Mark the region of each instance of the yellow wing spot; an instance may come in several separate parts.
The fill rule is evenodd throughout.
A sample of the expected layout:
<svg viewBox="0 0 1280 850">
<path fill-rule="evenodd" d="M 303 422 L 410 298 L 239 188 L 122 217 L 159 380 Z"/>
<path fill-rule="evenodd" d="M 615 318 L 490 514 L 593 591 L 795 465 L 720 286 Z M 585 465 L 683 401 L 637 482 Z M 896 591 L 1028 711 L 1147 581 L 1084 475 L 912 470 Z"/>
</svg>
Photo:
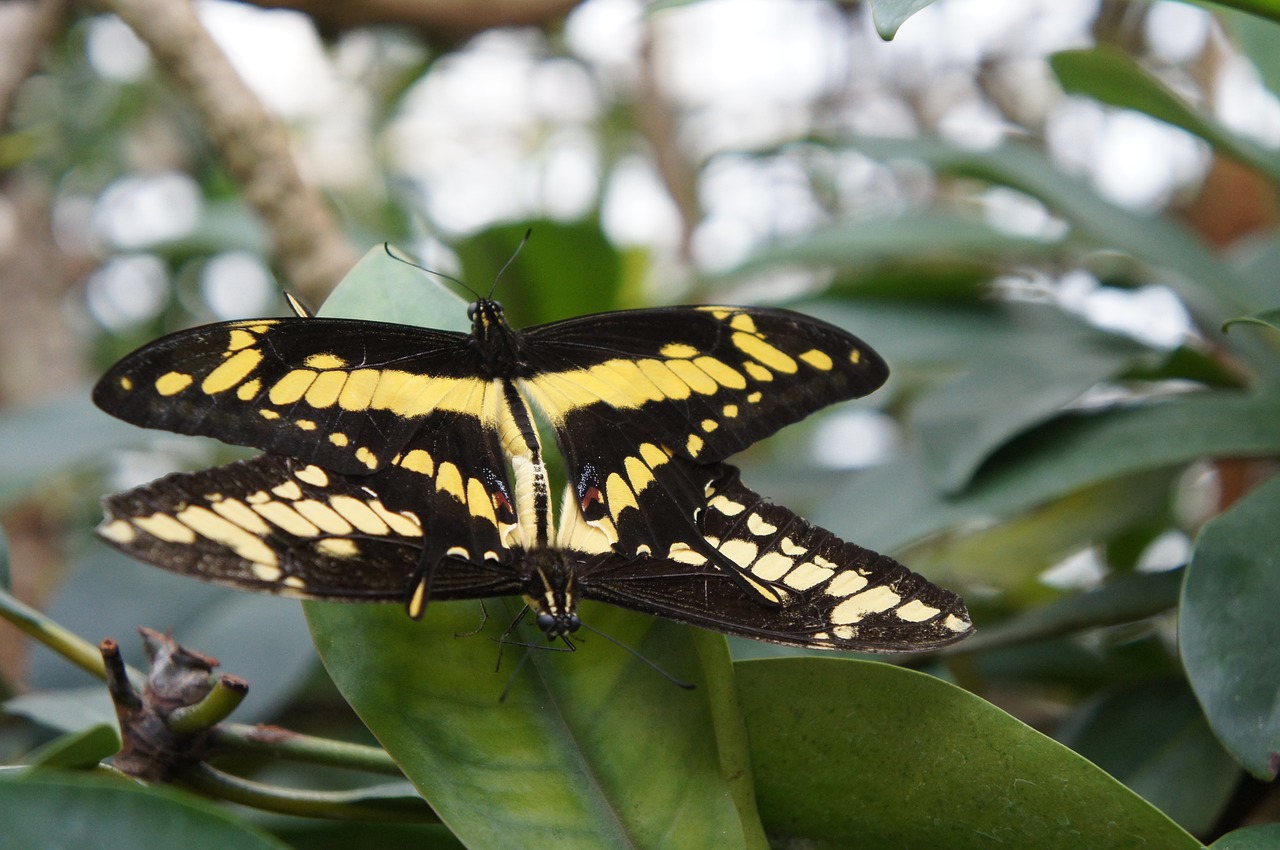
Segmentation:
<svg viewBox="0 0 1280 850">
<path fill-rule="evenodd" d="M 669 460 L 669 453 L 656 445 L 651 443 L 643 443 L 640 447 L 639 452 L 641 458 L 650 469 L 654 469 L 665 463 Z"/>
<path fill-rule="evenodd" d="M 465 560 L 470 560 L 470 553 L 465 547 L 459 546 L 454 546 L 446 550 L 446 555 Z"/>
<path fill-rule="evenodd" d="M 317 500 L 308 499 L 296 501 L 293 506 L 295 511 L 318 528 L 320 532 L 333 535 L 347 535 L 353 531 L 353 525 L 331 507 Z"/>
<path fill-rule="evenodd" d="M 396 534 L 403 537 L 422 537 L 421 521 L 413 513 L 406 511 L 395 513 L 386 508 L 379 499 L 369 502 L 369 506 L 391 529 Z"/>
<path fill-rule="evenodd" d="M 703 447 L 704 443 L 701 437 L 695 434 L 690 434 L 686 443 L 686 450 L 690 457 L 696 458 Z"/>
<path fill-rule="evenodd" d="M 845 640 L 853 640 L 856 634 L 856 629 L 847 625 L 841 625 L 832 629 L 831 633 L 835 638 Z"/>
<path fill-rule="evenodd" d="M 610 513 L 616 518 L 624 508 L 630 507 L 638 510 L 639 506 L 634 493 L 619 473 L 612 473 L 607 478 L 605 495 Z"/>
<path fill-rule="evenodd" d="M 315 421 L 308 419 L 297 419 L 294 423 L 297 428 L 306 431 L 313 431 L 317 430 L 317 424 Z"/>
<path fill-rule="evenodd" d="M 341 538 L 332 538 L 319 540 L 315 545 L 316 550 L 322 554 L 338 558 L 351 558 L 359 555 L 359 548 L 355 542 L 349 539 Z"/>
<path fill-rule="evenodd" d="M 377 468 L 379 464 L 378 458 L 368 447 L 359 447 L 355 453 L 356 459 L 365 464 L 369 469 L 373 470 Z"/>
<path fill-rule="evenodd" d="M 740 513 L 746 508 L 743 504 L 734 501 L 723 495 L 718 495 L 710 500 L 709 505 L 723 515 L 731 517 Z"/>
<path fill-rule="evenodd" d="M 733 562 L 745 568 L 750 566 L 757 558 L 759 547 L 754 542 L 738 539 L 731 539 L 719 546 L 719 551 Z"/>
<path fill-rule="evenodd" d="M 273 564 L 251 563 L 250 569 L 256 579 L 266 582 L 278 582 L 283 575 L 283 570 Z"/>
<path fill-rule="evenodd" d="M 780 550 L 785 554 L 792 556 L 798 556 L 803 554 L 808 551 L 806 547 L 795 543 L 793 539 L 789 537 L 784 537 L 780 544 Z"/>
<path fill-rule="evenodd" d="M 691 361 L 705 372 L 720 385 L 732 389 L 746 389 L 746 381 L 742 374 L 718 359 L 708 356 L 703 356 Z"/>
<path fill-rule="evenodd" d="M 733 344 L 748 356 L 774 371 L 789 374 L 793 374 L 798 371 L 798 366 L 792 357 L 757 336 L 746 333 L 735 333 L 732 338 Z"/>
<path fill-rule="evenodd" d="M 294 481 L 287 481 L 272 488 L 272 493 L 281 498 L 295 501 L 303 497 L 302 491 L 298 484 Z"/>
<path fill-rule="evenodd" d="M 687 564 L 696 565 L 704 564 L 708 559 L 704 556 L 684 543 L 676 543 L 671 546 L 667 554 L 667 559 Z"/>
<path fill-rule="evenodd" d="M 263 354 L 259 349 L 247 348 L 238 352 L 226 360 L 206 376 L 201 384 L 201 390 L 207 394 L 216 394 L 232 388 L 246 378 L 262 362 Z"/>
<path fill-rule="evenodd" d="M 308 404 L 317 409 L 324 409 L 334 405 L 347 379 L 347 373 L 340 371 L 327 371 L 318 374 L 316 378 L 306 392 L 305 399 Z"/>
<path fill-rule="evenodd" d="M 817 349 L 812 349 L 799 355 L 799 359 L 811 366 L 822 371 L 827 371 L 831 370 L 834 364 L 832 358 L 825 353 Z"/>
<path fill-rule="evenodd" d="M 727 418 L 735 418 L 738 416 L 739 410 L 738 406 L 733 404 L 727 404 L 722 409 L 722 415 Z"/>
<path fill-rule="evenodd" d="M 753 361 L 746 361 L 743 365 L 745 371 L 754 379 L 759 382 L 771 382 L 774 378 L 773 373 L 763 366 Z"/>
<path fill-rule="evenodd" d="M 722 321 L 734 314 L 736 308 L 712 305 L 698 306 L 698 310 L 711 313 L 717 319 Z"/>
<path fill-rule="evenodd" d="M 344 368 L 347 364 L 346 360 L 331 353 L 318 353 L 310 355 L 304 359 L 304 364 L 311 369 L 322 370 Z"/>
<path fill-rule="evenodd" d="M 327 487 L 329 484 L 329 475 L 321 468 L 314 465 L 309 465 L 300 470 L 294 472 L 294 476 L 299 480 L 305 483 L 318 487 Z"/>
<path fill-rule="evenodd" d="M 848 597 L 833 609 L 830 616 L 832 622 L 838 624 L 853 624 L 859 622 L 868 615 L 885 611 L 899 604 L 902 597 L 885 586 L 879 586 Z"/>
<path fill-rule="evenodd" d="M 247 504 L 252 505 L 262 504 L 271 501 L 272 499 L 271 495 L 265 491 L 260 490 L 246 496 L 244 500 Z"/>
<path fill-rule="evenodd" d="M 268 420 L 275 420 L 280 419 L 280 415 L 277 411 L 266 408 L 261 408 L 259 411 L 260 416 Z"/>
<path fill-rule="evenodd" d="M 465 502 L 466 497 L 463 480 L 458 467 L 450 462 L 443 462 L 439 464 L 436 480 L 436 490 L 448 493 L 460 502 Z"/>
<path fill-rule="evenodd" d="M 783 581 L 787 586 L 799 591 L 807 590 L 827 580 L 833 574 L 832 570 L 820 567 L 806 561 L 787 574 Z"/>
<path fill-rule="evenodd" d="M 155 381 L 155 389 L 161 396 L 172 396 L 182 391 L 192 384 L 194 378 L 189 374 L 172 371 L 162 376 Z"/>
<path fill-rule="evenodd" d="M 97 534 L 113 542 L 120 544 L 127 544 L 136 539 L 137 533 L 133 525 L 121 518 L 108 523 L 104 523 L 97 528 Z"/>
<path fill-rule="evenodd" d="M 166 542 L 188 544 L 194 543 L 196 538 L 195 532 L 187 526 L 181 523 L 172 516 L 161 513 L 156 513 L 149 517 L 138 517 L 133 520 L 134 525 L 144 532 Z"/>
<path fill-rule="evenodd" d="M 749 314 L 740 312 L 734 315 L 729 323 L 731 328 L 735 330 L 752 334 L 758 333 L 753 317 Z"/>
<path fill-rule="evenodd" d="M 275 405 L 285 405 L 297 402 L 308 390 L 319 374 L 315 371 L 299 369 L 293 369 L 273 385 L 268 396 L 269 400 Z"/>
<path fill-rule="evenodd" d="M 794 565 L 794 560 L 777 552 L 767 552 L 758 559 L 751 567 L 751 572 L 760 579 L 768 581 L 775 581 L 787 573 Z"/>
<path fill-rule="evenodd" d="M 467 481 L 467 504 L 469 513 L 474 517 L 487 521 L 496 527 L 498 523 L 491 497 L 484 485 L 479 479 L 472 478 Z"/>
<path fill-rule="evenodd" d="M 234 329 L 230 331 L 227 352 L 235 352 L 253 345 L 257 342 L 257 337 L 253 334 L 242 329 Z"/>
<path fill-rule="evenodd" d="M 248 531 L 258 535 L 265 535 L 270 533 L 270 527 L 243 502 L 236 499 L 223 499 L 212 502 L 212 507 L 214 512 Z"/>
<path fill-rule="evenodd" d="M 967 620 L 951 613 L 944 621 L 944 626 L 949 629 L 955 632 L 961 632 L 966 631 L 973 625 Z"/>
<path fill-rule="evenodd" d="M 413 619 L 418 619 L 422 616 L 426 602 L 426 595 L 427 583 L 424 578 L 415 585 L 407 605 L 407 609 L 409 616 Z"/>
<path fill-rule="evenodd" d="M 663 398 L 670 399 L 687 399 L 691 393 L 691 387 L 676 375 L 664 361 L 653 359 L 644 359 L 636 362 L 640 372 L 654 384 Z"/>
<path fill-rule="evenodd" d="M 399 464 L 402 468 L 428 476 L 434 475 L 435 464 L 431 455 L 423 449 L 413 449 L 402 458 Z"/>
<path fill-rule="evenodd" d="M 689 360 L 671 360 L 666 363 L 669 370 L 695 392 L 704 395 L 712 395 L 718 391 L 720 385 L 708 373 L 695 363 Z"/>
<path fill-rule="evenodd" d="M 719 423 L 715 420 L 711 419 L 705 419 L 701 421 L 700 425 L 704 432 L 709 433 L 714 431 L 719 427 Z"/>
<path fill-rule="evenodd" d="M 924 622 L 941 613 L 940 609 L 928 605 L 917 599 L 911 601 L 895 610 L 895 614 L 901 619 L 908 622 Z"/>
<path fill-rule="evenodd" d="M 262 384 L 260 379 L 255 378 L 241 384 L 236 391 L 237 398 L 243 401 L 251 401 L 260 393 Z"/>
<path fill-rule="evenodd" d="M 122 376 L 119 380 L 119 384 L 122 389 L 127 392 L 132 390 L 134 387 L 134 382 L 129 376 Z"/>
<path fill-rule="evenodd" d="M 762 399 L 762 392 L 757 391 L 750 393 L 747 397 L 747 402 L 754 404 L 759 403 Z"/>
<path fill-rule="evenodd" d="M 840 597 L 849 596 L 862 590 L 868 583 L 867 579 L 850 569 L 835 577 L 825 589 L 827 595 Z M 824 568 L 815 564 L 814 569 Z"/>
<path fill-rule="evenodd" d="M 305 589 L 307 585 L 304 580 L 296 576 L 287 576 L 280 581 L 280 584 L 292 589 L 301 590 Z"/>
<path fill-rule="evenodd" d="M 771 535 L 777 531 L 777 526 L 766 521 L 758 514 L 753 514 L 748 517 L 747 524 L 748 530 L 753 534 L 759 536 Z"/>
<path fill-rule="evenodd" d="M 329 433 L 328 437 L 329 441 L 334 445 L 338 447 L 344 447 L 349 445 L 349 439 L 346 434 L 339 432 Z"/>
<path fill-rule="evenodd" d="M 329 501 L 330 506 L 363 533 L 382 536 L 388 534 L 391 528 L 365 502 L 352 496 L 342 495 L 335 495 Z"/>
<path fill-rule="evenodd" d="M 228 547 L 238 555 L 248 561 L 270 565 L 278 562 L 275 553 L 261 538 L 203 506 L 195 505 L 177 513 L 175 518 L 202 536 Z"/>
<path fill-rule="evenodd" d="M 273 324 L 277 324 L 277 322 L 259 322 L 257 323 L 244 325 L 248 328 L 248 330 L 257 335 L 265 334 Z"/>
<path fill-rule="evenodd" d="M 660 348 L 660 353 L 665 357 L 672 359 L 688 359 L 696 356 L 699 352 L 695 347 L 682 343 L 670 343 Z"/>
<path fill-rule="evenodd" d="M 380 382 L 381 373 L 377 370 L 371 369 L 359 369 L 350 373 L 338 398 L 338 405 L 345 410 L 356 411 L 367 410 Z"/>
<path fill-rule="evenodd" d="M 629 456 L 624 460 L 624 465 L 631 488 L 637 493 L 641 492 L 654 480 L 654 476 L 649 466 L 640 458 Z"/>
<path fill-rule="evenodd" d="M 855 348 L 850 352 L 849 357 L 850 362 L 855 364 L 859 364 L 861 360 L 861 355 L 860 350 Z"/>
</svg>

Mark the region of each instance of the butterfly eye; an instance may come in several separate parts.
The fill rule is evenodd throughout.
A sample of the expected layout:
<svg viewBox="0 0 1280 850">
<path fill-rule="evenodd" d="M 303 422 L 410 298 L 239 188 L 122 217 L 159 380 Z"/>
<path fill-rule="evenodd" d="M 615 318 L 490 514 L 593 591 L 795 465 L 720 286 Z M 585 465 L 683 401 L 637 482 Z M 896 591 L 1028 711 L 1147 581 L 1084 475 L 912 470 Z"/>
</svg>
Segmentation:
<svg viewBox="0 0 1280 850">
<path fill-rule="evenodd" d="M 575 632 L 581 627 L 581 621 L 579 616 L 575 613 L 569 615 L 567 619 L 567 628 L 570 633 Z"/>
<path fill-rule="evenodd" d="M 474 320 L 479 310 L 479 302 L 473 302 L 467 306 L 467 314 L 468 320 Z"/>
<path fill-rule="evenodd" d="M 549 638 L 553 638 L 552 631 L 556 628 L 557 622 L 555 617 L 550 613 L 546 611 L 538 612 L 536 621 L 538 628 L 548 635 Z"/>
</svg>

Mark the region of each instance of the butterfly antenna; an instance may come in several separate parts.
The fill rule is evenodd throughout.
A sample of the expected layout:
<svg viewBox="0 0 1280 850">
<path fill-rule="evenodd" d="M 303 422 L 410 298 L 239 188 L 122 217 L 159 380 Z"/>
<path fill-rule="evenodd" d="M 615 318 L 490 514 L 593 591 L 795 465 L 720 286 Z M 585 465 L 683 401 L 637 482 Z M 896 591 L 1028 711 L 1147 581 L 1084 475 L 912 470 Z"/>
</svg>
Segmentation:
<svg viewBox="0 0 1280 850">
<path fill-rule="evenodd" d="M 530 650 L 526 650 L 512 672 L 498 699 L 498 703 L 503 703 L 509 694 L 520 671 L 528 660 L 531 654 Z"/>
<path fill-rule="evenodd" d="M 696 688 L 694 684 L 685 682 L 677 678 L 667 671 L 632 647 L 605 633 L 583 622 L 582 627 L 625 650 L 638 660 L 642 662 L 673 684 L 685 690 L 692 690 Z"/>
<path fill-rule="evenodd" d="M 520 242 L 510 257 L 495 276 L 489 292 L 486 298 L 491 300 L 499 280 L 512 264 L 521 252 L 530 239 L 532 234 L 532 228 L 528 228 Z"/>
<path fill-rule="evenodd" d="M 384 251 L 391 258 L 422 271 L 427 274 L 445 279 L 456 284 L 465 290 L 476 299 L 480 298 L 479 294 L 469 287 L 465 282 L 449 274 L 427 267 L 394 252 L 389 242 L 384 242 Z"/>
</svg>

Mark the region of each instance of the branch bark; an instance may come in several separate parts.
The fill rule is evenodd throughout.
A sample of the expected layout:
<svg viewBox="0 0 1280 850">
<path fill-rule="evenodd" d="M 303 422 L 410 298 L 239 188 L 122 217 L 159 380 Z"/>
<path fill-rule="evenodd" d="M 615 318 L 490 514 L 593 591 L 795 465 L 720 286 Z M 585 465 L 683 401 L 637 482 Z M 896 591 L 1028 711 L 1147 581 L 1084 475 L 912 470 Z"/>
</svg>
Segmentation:
<svg viewBox="0 0 1280 850">
<path fill-rule="evenodd" d="M 196 109 L 211 140 L 247 200 L 264 219 L 280 267 L 291 288 L 314 301 L 321 299 L 358 259 L 318 190 L 304 182 L 291 152 L 285 127 L 266 108 L 238 75 L 227 58 L 202 25 L 190 0 L 99 0 L 102 7 L 118 15 L 147 44 L 159 65 L 164 68 Z"/>
</svg>

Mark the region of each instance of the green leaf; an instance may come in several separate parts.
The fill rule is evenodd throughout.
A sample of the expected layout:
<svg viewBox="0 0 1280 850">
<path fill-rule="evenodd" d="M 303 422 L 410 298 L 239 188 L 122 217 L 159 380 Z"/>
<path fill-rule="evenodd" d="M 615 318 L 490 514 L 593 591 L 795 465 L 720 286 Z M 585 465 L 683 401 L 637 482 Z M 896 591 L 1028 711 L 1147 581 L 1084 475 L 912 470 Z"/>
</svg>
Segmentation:
<svg viewBox="0 0 1280 850">
<path fill-rule="evenodd" d="M 1274 21 L 1280 21 L 1280 4 L 1275 0 L 1213 0 L 1213 2 L 1205 2 L 1205 6 L 1218 6 L 1240 10 L 1244 12 Z"/>
<path fill-rule="evenodd" d="M 903 23 L 912 15 L 931 4 L 934 0 L 870 0 L 873 18 L 877 32 L 883 40 L 891 40 Z"/>
<path fill-rule="evenodd" d="M 813 520 L 878 551 L 891 551 L 940 531 L 980 518 L 987 520 L 1009 516 L 1093 484 L 1132 473 L 1178 465 L 1205 457 L 1280 455 L 1280 396 L 1213 390 L 1105 412 L 1064 417 L 1021 436 L 994 455 L 959 496 L 945 497 L 937 493 L 918 456 L 908 454 L 893 462 L 854 475 L 814 513 Z"/>
<path fill-rule="evenodd" d="M 113 723 L 100 723 L 79 731 L 62 735 L 27 755 L 23 762 L 35 766 L 69 768 L 75 769 L 92 767 L 120 750 L 121 740 L 117 726 Z"/>
<path fill-rule="evenodd" d="M 36 691 L 20 694 L 5 701 L 2 706 L 6 714 L 25 717 L 37 723 L 65 733 L 79 732 L 102 724 L 111 725 L 116 723 L 116 713 L 104 683 L 77 688 L 53 691 Z"/>
<path fill-rule="evenodd" d="M 1110 774 L 1164 812 L 1168 812 L 1183 828 L 1198 835 L 1210 832 L 1237 787 L 1242 772 L 1216 740 L 1186 683 L 1180 679 L 1128 685 L 1108 692 L 1082 707 L 1058 731 L 1054 737 Z"/>
<path fill-rule="evenodd" d="M 687 629 L 606 606 L 582 606 L 583 621 L 627 645 L 677 678 L 699 685 L 693 692 L 681 691 L 635 656 L 604 639 L 587 634 L 576 654 L 507 647 L 504 672 L 493 672 L 503 634 L 519 603 L 500 599 L 487 605 L 496 615 L 486 623 L 479 603 L 432 603 L 421 622 L 410 621 L 401 606 L 363 606 L 310 603 L 304 606 L 320 655 L 341 692 L 446 823 L 469 847 L 659 847 L 675 834 L 691 846 L 764 846 L 740 768 L 729 781 L 725 768 L 747 761 L 732 733 L 737 711 L 727 650 L 712 652 Z M 395 319 L 437 327 L 465 327 L 465 312 L 456 298 L 418 279 L 392 285 L 381 272 L 385 261 L 370 254 L 340 285 L 322 312 L 353 311 L 377 319 L 377 308 L 360 305 L 363 288 L 370 279 L 389 293 L 383 303 L 408 306 Z M 521 627 L 511 638 L 545 647 L 541 633 Z"/>
<path fill-rule="evenodd" d="M 165 848 L 181 847 L 185 850 L 288 850 L 286 845 L 215 806 L 196 797 L 169 789 L 142 785 L 125 779 L 42 771 L 0 774 L 0 833 L 6 846 L 21 848 L 75 848 L 79 850 L 117 850 L 128 847 Z"/>
<path fill-rule="evenodd" d="M 1216 735 L 1232 755 L 1253 775 L 1264 780 L 1274 779 L 1280 769 L 1280 693 L 1276 686 L 1276 672 L 1280 667 L 1280 586 L 1276 579 L 1280 566 L 1280 478 L 1274 478 L 1260 486 L 1204 527 L 1196 542 L 1183 591 L 1179 624 L 1179 644 L 1188 677 Z"/>
<path fill-rule="evenodd" d="M 688 629 L 607 606 L 582 605 L 582 619 L 698 689 L 682 692 L 627 651 L 589 635 L 576 653 L 531 650 L 522 658 L 517 647 L 508 647 L 503 671 L 494 672 L 498 642 L 518 603 L 502 600 L 488 604 L 492 617 L 480 634 L 473 634 L 482 618 L 477 603 L 432 603 L 421 623 L 409 620 L 400 606 L 348 606 L 314 603 L 305 605 L 323 659 L 342 693 L 446 824 L 470 847 L 662 847 L 676 834 L 686 846 L 744 846 L 748 843 L 719 761 L 708 678 L 722 674 L 701 669 Z M 539 634 L 518 630 L 514 636 L 527 642 L 542 641 Z M 505 702 L 498 699 L 510 682 Z"/>
<path fill-rule="evenodd" d="M 1280 845 L 1280 824 L 1273 823 L 1243 828 L 1231 832 L 1223 836 L 1209 846 L 1210 850 L 1273 850 Z"/>
<path fill-rule="evenodd" d="M 926 675 L 880 663 L 839 659 L 789 658 L 736 663 L 741 697 L 750 735 L 761 815 L 770 834 L 811 841 L 813 847 L 944 847 L 955 850 L 996 846 L 1104 850 L 1111 848 L 1199 848 L 1199 843 L 1151 805 L 1075 753 L 1035 731 L 976 696 Z"/>
<path fill-rule="evenodd" d="M 1131 57 L 1110 46 L 1089 49 L 1062 51 L 1050 57 L 1050 65 L 1066 93 L 1088 96 L 1112 106 L 1138 111 L 1200 137 L 1222 152 L 1256 169 L 1273 181 L 1280 181 L 1280 158 L 1252 140 L 1236 135 L 1218 122 L 1191 109 L 1184 99 L 1141 68 Z"/>
<path fill-rule="evenodd" d="M 800 264 L 834 266 L 840 270 L 845 290 L 860 294 L 866 286 L 879 286 L 879 280 L 888 270 L 947 269 L 951 275 L 927 274 L 914 281 L 911 274 L 901 274 L 902 288 L 887 294 L 897 297 L 911 297 L 921 295 L 972 294 L 977 271 L 984 271 L 986 281 L 1017 264 L 1059 257 L 1064 251 L 1062 240 L 1014 236 L 970 216 L 935 213 L 927 213 L 882 219 L 843 221 L 816 231 L 791 244 L 766 248 L 725 276 L 748 274 L 782 265 Z M 938 282 L 954 284 L 950 288 L 939 287 Z"/>
<path fill-rule="evenodd" d="M 1227 320 L 1223 325 L 1224 331 L 1232 325 L 1249 323 L 1261 325 L 1275 331 L 1280 331 L 1280 309 L 1272 309 Z"/>
</svg>

